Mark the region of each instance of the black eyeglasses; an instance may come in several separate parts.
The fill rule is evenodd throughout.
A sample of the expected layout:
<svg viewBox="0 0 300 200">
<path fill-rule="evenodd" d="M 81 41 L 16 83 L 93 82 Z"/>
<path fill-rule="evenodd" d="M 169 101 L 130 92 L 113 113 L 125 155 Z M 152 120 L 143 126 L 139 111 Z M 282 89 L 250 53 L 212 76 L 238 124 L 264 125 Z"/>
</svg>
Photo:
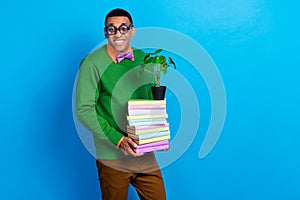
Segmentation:
<svg viewBox="0 0 300 200">
<path fill-rule="evenodd" d="M 114 26 L 106 26 L 105 29 L 107 34 L 110 35 L 115 35 L 118 29 L 121 34 L 125 34 L 132 28 L 133 24 L 131 24 L 128 26 L 125 24 L 123 24 L 118 27 L 120 28 L 118 28 Z"/>
</svg>

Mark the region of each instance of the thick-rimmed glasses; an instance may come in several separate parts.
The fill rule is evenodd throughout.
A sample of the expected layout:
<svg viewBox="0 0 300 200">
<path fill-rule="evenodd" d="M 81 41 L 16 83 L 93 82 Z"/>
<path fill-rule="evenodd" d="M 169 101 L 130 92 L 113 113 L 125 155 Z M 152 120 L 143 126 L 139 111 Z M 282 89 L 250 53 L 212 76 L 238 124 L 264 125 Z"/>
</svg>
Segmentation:
<svg viewBox="0 0 300 200">
<path fill-rule="evenodd" d="M 128 26 L 125 24 L 123 24 L 118 27 L 118 28 L 114 26 L 106 26 L 105 29 L 107 34 L 110 35 L 115 35 L 117 31 L 118 30 L 121 34 L 125 34 L 132 28 L 133 24 L 131 24 Z"/>
</svg>

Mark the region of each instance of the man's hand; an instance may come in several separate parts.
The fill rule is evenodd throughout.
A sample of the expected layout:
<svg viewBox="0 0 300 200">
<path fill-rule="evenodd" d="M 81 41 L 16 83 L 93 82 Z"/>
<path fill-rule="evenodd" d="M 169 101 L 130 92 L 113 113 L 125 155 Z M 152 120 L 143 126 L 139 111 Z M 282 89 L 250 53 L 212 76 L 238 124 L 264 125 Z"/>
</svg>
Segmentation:
<svg viewBox="0 0 300 200">
<path fill-rule="evenodd" d="M 131 138 L 127 137 L 123 137 L 119 147 L 123 152 L 126 155 L 131 154 L 129 155 L 136 156 L 140 156 L 144 154 L 136 154 L 135 151 L 134 151 L 137 146 L 137 145 Z"/>
</svg>

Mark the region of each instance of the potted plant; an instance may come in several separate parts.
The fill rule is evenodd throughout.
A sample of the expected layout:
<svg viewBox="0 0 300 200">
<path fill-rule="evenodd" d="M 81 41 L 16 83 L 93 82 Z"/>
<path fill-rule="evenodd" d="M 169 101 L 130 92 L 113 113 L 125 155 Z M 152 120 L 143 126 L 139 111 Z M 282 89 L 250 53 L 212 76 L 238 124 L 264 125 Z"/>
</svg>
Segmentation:
<svg viewBox="0 0 300 200">
<path fill-rule="evenodd" d="M 161 100 L 165 98 L 165 96 L 166 86 L 161 86 L 161 77 L 167 73 L 168 68 L 172 66 L 176 69 L 176 65 L 172 58 L 170 57 L 166 57 L 162 55 L 158 55 L 164 50 L 160 49 L 158 49 L 153 52 L 148 53 L 144 58 L 144 62 L 141 66 L 143 71 L 150 73 L 152 75 L 153 81 L 156 85 L 151 87 L 152 92 L 154 100 Z"/>
</svg>

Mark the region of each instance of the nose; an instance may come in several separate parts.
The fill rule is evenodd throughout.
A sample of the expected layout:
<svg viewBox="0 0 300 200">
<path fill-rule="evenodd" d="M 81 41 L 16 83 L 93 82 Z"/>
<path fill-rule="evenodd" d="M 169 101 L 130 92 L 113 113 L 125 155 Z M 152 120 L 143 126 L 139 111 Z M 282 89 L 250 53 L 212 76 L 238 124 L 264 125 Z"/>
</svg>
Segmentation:
<svg viewBox="0 0 300 200">
<path fill-rule="evenodd" d="M 120 30 L 116 30 L 115 36 L 121 36 L 122 34 L 121 35 Z"/>
</svg>

